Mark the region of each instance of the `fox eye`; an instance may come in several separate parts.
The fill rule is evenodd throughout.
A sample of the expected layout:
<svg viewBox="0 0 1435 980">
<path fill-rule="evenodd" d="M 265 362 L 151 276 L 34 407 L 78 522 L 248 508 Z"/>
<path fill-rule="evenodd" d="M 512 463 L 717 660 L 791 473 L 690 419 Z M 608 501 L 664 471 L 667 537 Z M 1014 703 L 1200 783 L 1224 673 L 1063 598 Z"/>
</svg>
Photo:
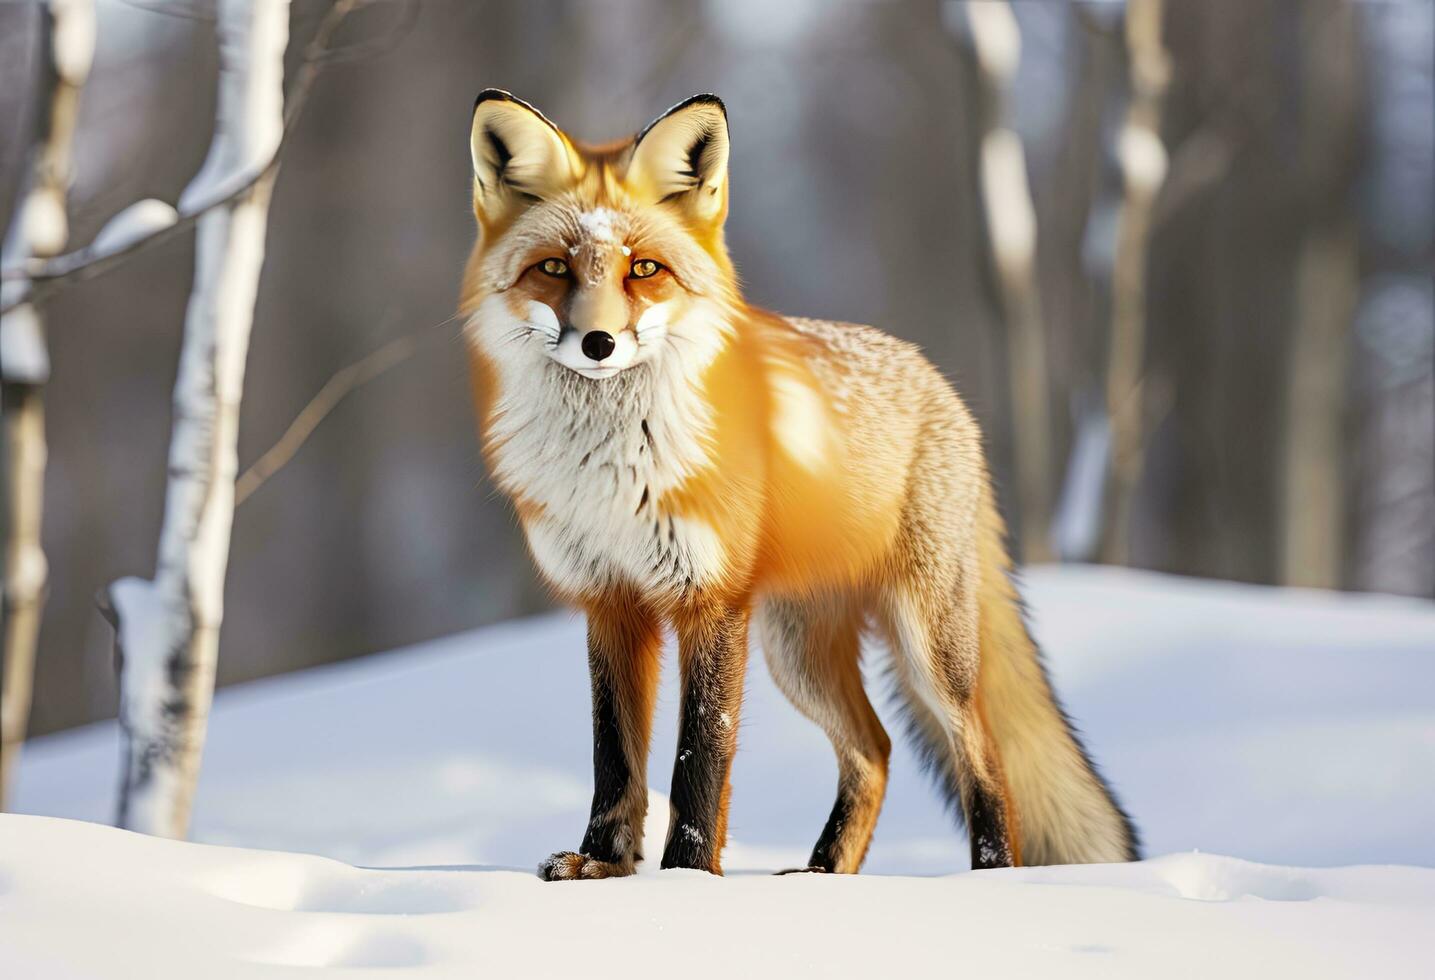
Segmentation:
<svg viewBox="0 0 1435 980">
<path fill-rule="evenodd" d="M 552 277 L 559 278 L 566 277 L 569 272 L 569 266 L 564 260 L 556 258 L 549 258 L 542 261 L 539 265 L 540 270 L 545 274 Z"/>
<path fill-rule="evenodd" d="M 637 259 L 632 264 L 630 270 L 630 274 L 632 278 L 647 278 L 652 276 L 658 272 L 662 267 L 659 263 L 650 259 Z"/>
</svg>

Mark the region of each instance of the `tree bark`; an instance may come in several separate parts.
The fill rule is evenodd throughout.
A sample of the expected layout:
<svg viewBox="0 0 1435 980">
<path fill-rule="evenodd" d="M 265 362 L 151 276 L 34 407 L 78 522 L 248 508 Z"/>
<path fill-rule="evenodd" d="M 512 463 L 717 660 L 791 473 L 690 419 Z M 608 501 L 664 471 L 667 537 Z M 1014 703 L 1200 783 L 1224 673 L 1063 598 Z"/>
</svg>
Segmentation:
<svg viewBox="0 0 1435 980">
<path fill-rule="evenodd" d="M 1329 0 L 1302 7 L 1301 63 L 1303 204 L 1310 224 L 1297 261 L 1294 316 L 1286 386 L 1282 485 L 1281 582 L 1291 585 L 1337 589 L 1344 580 L 1346 424 L 1350 332 L 1360 291 L 1356 222 L 1350 202 L 1356 174 L 1354 146 L 1359 144 L 1364 104 L 1360 83 L 1354 10 L 1342 0 Z"/>
<path fill-rule="evenodd" d="M 0 384 L 3 388 L 5 476 L 4 480 L 3 689 L 0 693 L 0 810 L 4 807 L 29 722 L 34 664 L 48 575 L 41 537 L 46 459 L 44 391 L 50 370 L 40 301 L 23 278 L 6 281 L 0 292 L 0 305 L 11 306 L 7 293 L 26 298 L 0 317 Z M 28 186 L 5 239 L 6 262 L 52 257 L 63 251 L 68 235 L 66 200 L 72 175 L 73 147 L 80 95 L 93 59 L 95 22 L 92 0 L 53 0 L 39 9 L 43 60 L 37 142 Z"/>
<path fill-rule="evenodd" d="M 1163 0 L 1127 0 L 1125 26 L 1131 93 L 1125 121 L 1118 137 L 1117 153 L 1123 176 L 1124 198 L 1119 212 L 1112 282 L 1112 309 L 1106 380 L 1111 443 L 1103 522 L 1102 561 L 1125 565 L 1129 554 L 1129 527 L 1135 487 L 1141 472 L 1144 446 L 1144 403 L 1142 385 L 1146 337 L 1146 286 L 1148 253 L 1154 203 L 1167 173 L 1167 153 L 1160 136 L 1162 103 L 1172 70 L 1162 40 Z"/>
<path fill-rule="evenodd" d="M 1009 2 L 965 3 L 964 7 L 982 84 L 983 132 L 980 150 L 980 186 L 991 253 L 997 276 L 1001 307 L 1008 338 L 1008 364 L 1012 402 L 1019 537 L 1023 561 L 1049 561 L 1052 551 L 1049 539 L 1052 507 L 1051 428 L 1045 334 L 1036 274 L 1037 224 L 1022 142 L 1009 120 L 1010 91 L 1020 60 L 1020 30 Z"/>
<path fill-rule="evenodd" d="M 1356 238 L 1352 221 L 1315 230 L 1301 248 L 1296 277 L 1296 306 L 1285 400 L 1285 430 L 1282 491 L 1281 582 L 1287 585 L 1337 589 L 1342 584 L 1345 504 L 1345 420 L 1349 333 L 1359 292 Z"/>
<path fill-rule="evenodd" d="M 206 212 L 197 225 L 195 278 L 187 311 L 177 380 L 165 510 L 154 580 L 124 579 L 111 586 L 110 597 L 120 669 L 120 722 L 127 744 L 117 821 L 123 827 L 172 838 L 186 836 L 213 695 L 237 470 L 237 433 L 244 370 L 263 255 L 268 207 L 276 169 L 271 169 L 229 205 Z M 283 59 L 288 40 L 288 0 L 220 0 L 218 23 L 220 77 L 214 137 L 203 167 L 181 197 L 180 211 L 237 174 L 249 174 L 273 157 L 283 132 Z"/>
</svg>

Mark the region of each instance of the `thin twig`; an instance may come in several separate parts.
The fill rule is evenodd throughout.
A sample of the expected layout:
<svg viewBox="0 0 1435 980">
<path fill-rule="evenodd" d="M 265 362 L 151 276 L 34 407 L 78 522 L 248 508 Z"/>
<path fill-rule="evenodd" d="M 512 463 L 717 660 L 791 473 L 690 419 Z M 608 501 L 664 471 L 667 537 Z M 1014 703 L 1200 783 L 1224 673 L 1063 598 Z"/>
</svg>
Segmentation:
<svg viewBox="0 0 1435 980">
<path fill-rule="evenodd" d="M 235 507 L 239 506 L 291 460 L 325 418 L 351 393 L 412 357 L 425 337 L 456 319 L 451 317 L 439 323 L 392 339 L 373 352 L 337 371 L 320 389 L 293 420 L 278 441 L 241 474 L 235 485 Z"/>
<path fill-rule="evenodd" d="M 351 46 L 333 48 L 329 45 L 345 17 L 360 7 L 385 2 L 405 2 L 405 11 L 391 30 L 393 38 L 400 38 L 412 28 L 415 18 L 408 13 L 417 0 L 338 0 L 326 13 L 307 49 L 296 80 L 288 96 L 281 139 L 272 156 L 264 165 L 249 173 L 220 182 L 214 196 L 186 209 L 175 222 L 109 251 L 96 251 L 92 244 L 46 261 L 25 264 L 0 273 L 3 278 L 27 280 L 28 287 L 0 312 L 7 312 L 27 299 L 33 288 L 51 288 L 61 280 L 84 280 L 99 274 L 139 252 L 162 243 L 191 228 L 207 212 L 231 203 L 253 188 L 256 183 L 276 168 L 297 127 L 297 123 L 319 74 L 329 64 L 350 59 L 347 52 L 362 51 L 368 54 L 388 49 L 376 41 L 361 42 Z"/>
<path fill-rule="evenodd" d="M 137 10 L 156 15 L 200 22 L 214 23 L 217 18 L 213 13 L 185 7 L 180 4 L 163 0 L 155 0 L 155 2 L 145 2 L 145 0 L 119 0 L 125 5 Z"/>
<path fill-rule="evenodd" d="M 388 53 L 407 36 L 417 21 L 419 10 L 419 0 L 384 0 L 400 8 L 393 24 L 380 36 L 329 50 L 315 60 L 320 67 L 376 58 Z M 363 5 L 375 5 L 381 0 L 362 0 Z"/>
</svg>

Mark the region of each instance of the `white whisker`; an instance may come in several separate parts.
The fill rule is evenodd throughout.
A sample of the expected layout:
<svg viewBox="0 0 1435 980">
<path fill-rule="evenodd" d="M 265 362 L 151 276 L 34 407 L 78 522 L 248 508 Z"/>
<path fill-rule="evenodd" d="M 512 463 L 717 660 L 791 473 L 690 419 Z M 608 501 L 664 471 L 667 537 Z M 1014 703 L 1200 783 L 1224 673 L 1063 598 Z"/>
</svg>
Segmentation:
<svg viewBox="0 0 1435 980">
<path fill-rule="evenodd" d="M 531 330 L 547 335 L 557 336 L 561 331 L 560 325 L 556 322 L 541 321 L 529 319 L 521 321 L 521 325 Z"/>
</svg>

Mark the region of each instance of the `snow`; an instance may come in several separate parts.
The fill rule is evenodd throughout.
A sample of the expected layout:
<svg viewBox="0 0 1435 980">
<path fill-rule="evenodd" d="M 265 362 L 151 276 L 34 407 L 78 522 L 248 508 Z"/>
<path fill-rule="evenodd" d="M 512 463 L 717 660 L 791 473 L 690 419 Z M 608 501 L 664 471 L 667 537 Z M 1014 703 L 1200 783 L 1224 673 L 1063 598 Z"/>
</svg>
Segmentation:
<svg viewBox="0 0 1435 980">
<path fill-rule="evenodd" d="M 1141 190 L 1152 195 L 1165 178 L 1168 167 L 1167 152 L 1158 135 L 1146 126 L 1127 123 L 1122 128 L 1118 137 L 1117 151 L 1128 185 Z"/>
<path fill-rule="evenodd" d="M 37 186 L 30 191 L 21 206 L 21 236 L 32 255 L 42 257 L 54 256 L 62 252 L 69 233 L 66 211 L 65 192 L 67 188 L 63 185 Z"/>
<path fill-rule="evenodd" d="M 1093 752 L 1140 825 L 1152 860 L 1132 865 L 966 872 L 965 846 L 902 745 L 865 876 L 766 875 L 803 864 L 830 807 L 836 772 L 825 738 L 780 698 L 755 653 L 741 720 L 726 879 L 644 866 L 636 879 L 543 884 L 531 869 L 550 852 L 575 846 L 588 818 L 589 717 L 582 622 L 566 613 L 501 625 L 400 651 L 222 691 L 215 707 L 193 826 L 198 845 L 161 840 L 55 817 L 103 821 L 112 816 L 118 734 L 112 722 L 37 740 L 27 747 L 16 793 L 21 816 L 0 817 L 0 977 L 178 977 L 329 976 L 323 968 L 406 967 L 416 977 L 732 975 L 907 976 L 971 971 L 974 976 L 1430 976 L 1432 957 L 1425 936 L 1435 908 L 1435 796 L 1435 606 L 1420 601 L 1263 589 L 1092 568 L 1036 568 L 1026 590 L 1057 681 Z M 676 727 L 676 684 L 665 676 L 649 784 L 667 786 Z M 660 853 L 668 807 L 654 792 L 645 853 Z"/>
<path fill-rule="evenodd" d="M 1216 857 L 1176 855 L 1137 865 L 985 872 L 934 878 L 734 875 L 722 880 L 689 871 L 584 885 L 543 883 L 526 870 L 445 868 L 368 870 L 321 858 L 189 845 L 89 825 L 7 816 L 3 841 L 9 896 L 0 926 L 7 975 L 61 978 L 348 976 L 351 969 L 402 968 L 412 977 L 733 976 L 925 976 L 930 975 L 1103 977 L 1318 976 L 1417 976 L 1429 957 L 1418 937 L 1435 904 L 1435 872 L 1414 868 L 1281 869 Z"/>
<path fill-rule="evenodd" d="M 1027 183 L 1027 170 L 1023 147 L 1017 134 L 1009 128 L 996 128 L 988 133 L 981 145 L 981 181 L 990 224 L 993 248 L 1002 266 L 1024 268 L 1031 262 L 1035 252 L 1037 237 L 1036 216 Z"/>
<path fill-rule="evenodd" d="M 221 68 L 215 133 L 202 167 L 180 195 L 179 211 L 190 214 L 231 193 L 269 164 L 279 147 L 283 130 L 283 65 L 289 37 L 289 0 L 219 0 L 216 30 Z"/>
<path fill-rule="evenodd" d="M 90 247 L 92 251 L 104 254 L 117 252 L 172 225 L 177 221 L 178 215 L 174 208 L 168 203 L 148 197 L 125 208 L 108 221 L 95 238 Z"/>
<path fill-rule="evenodd" d="M 1008 4 L 1000 3 L 952 4 L 944 4 L 943 12 L 945 20 L 959 22 L 960 14 L 964 13 L 967 26 L 970 30 L 978 58 L 984 72 L 992 76 L 996 84 L 1004 86 L 1010 82 L 1019 67 L 1021 55 L 1021 35 L 1014 12 Z"/>
<path fill-rule="evenodd" d="M 35 306 L 24 301 L 0 318 L 0 377 L 6 382 L 37 385 L 46 383 L 50 375 L 50 363 L 44 339 L 43 323 Z M 20 289 L 0 291 L 6 303 L 12 295 L 21 296 Z M 19 280 L 10 280 L 12 284 L 19 285 Z"/>
<path fill-rule="evenodd" d="M 85 84 L 93 62 L 96 40 L 96 17 L 92 0 L 51 0 L 50 5 L 54 26 L 52 37 L 52 58 L 57 73 L 68 84 L 78 86 Z"/>
<path fill-rule="evenodd" d="M 599 207 L 581 213 L 578 217 L 579 224 L 588 237 L 600 243 L 617 244 L 617 235 L 615 223 L 621 217 L 611 209 Z"/>
</svg>

